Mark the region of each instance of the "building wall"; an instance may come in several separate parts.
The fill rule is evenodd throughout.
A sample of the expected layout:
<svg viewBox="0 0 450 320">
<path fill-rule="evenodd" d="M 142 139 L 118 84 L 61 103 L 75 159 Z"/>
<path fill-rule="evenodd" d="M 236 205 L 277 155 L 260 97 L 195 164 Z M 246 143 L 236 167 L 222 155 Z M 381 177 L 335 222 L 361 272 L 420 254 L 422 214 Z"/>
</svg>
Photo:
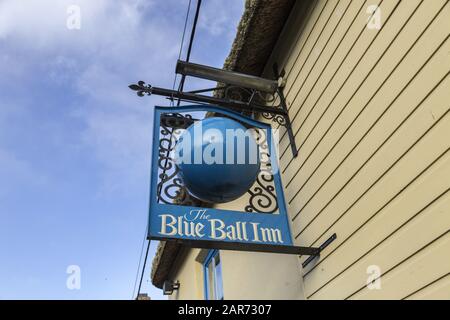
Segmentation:
<svg viewBox="0 0 450 320">
<path fill-rule="evenodd" d="M 301 265 L 297 256 L 280 254 L 245 252 L 229 251 L 221 250 L 220 254 L 222 266 L 222 275 L 224 300 L 235 300 L 246 299 L 265 300 L 288 299 L 297 300 L 304 299 L 303 282 L 301 276 Z M 170 279 L 179 280 L 181 287 L 171 295 L 169 299 L 185 300 L 190 299 L 204 299 L 204 276 L 203 263 L 207 255 L 208 250 L 192 249 L 186 249 L 176 259 Z M 247 204 L 245 196 L 230 203 L 217 205 L 216 209 L 241 210 Z"/>
<path fill-rule="evenodd" d="M 296 245 L 318 246 L 336 232 L 338 239 L 322 252 L 320 259 L 303 270 L 305 296 L 309 299 L 399 299 L 450 298 L 450 233 L 450 152 L 450 53 L 450 4 L 444 0 L 425 1 L 421 0 L 316 0 L 306 20 L 296 17 L 295 9 L 266 68 L 266 76 L 270 76 L 273 62 L 277 62 L 286 72 L 286 94 L 299 156 L 293 159 L 285 129 L 281 127 L 280 162 Z M 367 25 L 370 5 L 380 6 L 370 24 L 376 24 L 377 13 L 381 18 L 381 29 L 370 29 Z M 376 281 L 371 286 L 381 290 L 369 290 L 366 284 L 372 274 L 375 281 L 379 270 L 382 282 Z"/>
<path fill-rule="evenodd" d="M 227 251 L 220 251 L 223 269 L 223 280 L 224 296 L 226 300 L 241 299 L 271 300 L 280 299 L 288 299 L 295 300 L 304 299 L 303 282 L 300 276 L 301 266 L 298 256 L 281 254 Z M 220 209 L 241 211 L 248 203 L 248 198 L 244 196 L 230 203 L 216 205 L 215 207 Z"/>
<path fill-rule="evenodd" d="M 304 299 L 304 295 L 301 276 L 292 277 L 300 274 L 301 267 L 296 256 L 246 252 L 226 251 L 220 251 L 222 267 L 222 275 L 224 300 L 235 300 L 246 299 L 265 300 L 288 299 L 297 300 Z M 192 249 L 187 249 L 184 253 L 178 257 L 173 273 L 170 278 L 179 281 L 181 285 L 169 298 L 176 300 L 199 300 L 204 299 L 204 277 L 203 262 L 208 250 Z"/>
<path fill-rule="evenodd" d="M 223 269 L 223 274 L 224 296 L 225 300 L 243 300 L 247 299 L 264 300 L 275 300 L 279 299 L 298 300 L 304 300 L 304 296 L 302 280 L 299 276 L 301 271 L 301 265 L 299 264 L 297 256 L 289 255 L 245 252 L 224 251 L 220 251 Z"/>
<path fill-rule="evenodd" d="M 197 261 L 196 260 L 201 253 L 201 249 L 185 249 L 177 258 L 174 263 L 173 272 L 169 278 L 180 282 L 180 288 L 174 292 L 169 297 L 170 300 L 204 300 L 204 284 L 202 264 Z"/>
<path fill-rule="evenodd" d="M 286 94 L 299 154 L 297 158 L 292 157 L 285 129 L 281 127 L 280 164 L 293 234 L 298 246 L 319 246 L 335 232 L 338 238 L 323 251 L 320 258 L 303 270 L 300 265 L 306 257 L 225 251 L 221 251 L 224 293 L 226 299 L 450 299 L 450 195 L 450 114 L 450 4 L 444 0 L 315 0 L 306 20 L 300 13 L 301 8 L 298 2 L 266 67 L 265 76 L 270 77 L 273 63 L 277 63 L 286 73 Z M 178 258 L 171 278 L 181 281 L 181 288 L 170 299 L 203 299 L 204 291 L 202 261 L 205 251 L 191 248 Z M 369 6 L 379 6 L 381 29 L 368 29 Z M 238 201 L 222 208 L 242 205 Z M 368 280 L 374 280 L 371 286 L 367 286 Z"/>
</svg>

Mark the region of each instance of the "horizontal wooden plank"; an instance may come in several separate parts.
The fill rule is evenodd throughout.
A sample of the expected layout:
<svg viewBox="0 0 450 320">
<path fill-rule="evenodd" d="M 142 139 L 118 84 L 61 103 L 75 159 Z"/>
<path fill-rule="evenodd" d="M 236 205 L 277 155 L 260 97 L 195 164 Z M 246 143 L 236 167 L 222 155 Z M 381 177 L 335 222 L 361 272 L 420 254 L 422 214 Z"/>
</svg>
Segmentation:
<svg viewBox="0 0 450 320">
<path fill-rule="evenodd" d="M 390 290 L 387 284 L 392 270 L 396 273 L 397 265 L 404 263 L 408 264 L 407 260 L 419 251 L 432 252 L 433 248 L 424 248 L 430 243 L 449 230 L 449 222 L 448 213 L 450 209 L 450 197 L 446 194 L 428 208 L 367 254 L 340 274 L 340 276 L 317 291 L 311 292 L 309 285 L 320 277 L 319 271 L 305 283 L 306 294 L 308 298 L 319 299 L 345 299 L 366 286 L 369 278 L 368 270 L 369 266 L 377 266 L 381 273 L 381 280 L 382 292 L 375 293 L 387 298 L 401 298 L 423 286 L 419 281 L 409 285 L 408 292 L 401 292 L 400 286 Z M 441 258 L 430 260 L 431 267 L 427 272 L 431 274 L 433 279 L 438 278 L 450 270 L 450 259 L 446 259 L 445 253 Z M 450 237 L 445 237 L 445 248 L 450 244 Z M 403 278 L 410 277 L 406 273 Z M 359 293 L 355 298 L 362 297 Z M 423 232 L 425 228 L 428 232 Z M 444 260 L 449 260 L 446 264 Z M 438 261 L 441 266 L 437 266 Z"/>
<path fill-rule="evenodd" d="M 329 40 L 334 34 L 337 26 L 341 21 L 344 14 L 347 10 L 350 4 L 350 0 L 331 0 L 328 5 L 328 10 L 324 10 L 323 20 L 318 22 L 322 24 L 321 25 L 315 34 L 313 33 L 310 41 L 305 45 L 303 53 L 304 53 L 293 67 L 292 72 L 287 78 L 286 85 L 284 89 L 284 93 L 289 100 L 291 95 L 297 93 L 299 84 L 303 82 L 306 75 L 312 67 L 314 62 L 316 61 L 320 53 L 326 46 Z"/>
<path fill-rule="evenodd" d="M 419 114 L 423 114 L 426 118 L 418 117 L 415 112 L 410 115 L 411 119 L 405 118 L 417 107 L 427 94 L 440 80 L 434 76 L 443 76 L 440 71 L 446 71 L 441 63 L 443 60 L 436 59 L 427 66 L 423 73 L 424 77 L 419 77 L 395 103 L 385 115 L 381 121 L 375 126 L 328 181 L 321 191 L 301 212 L 297 219 L 293 223 L 293 230 L 297 230 L 296 235 L 302 233 L 309 233 L 299 240 L 308 245 L 322 234 L 319 230 L 326 230 L 335 221 L 372 187 L 375 182 L 421 137 L 436 120 L 436 115 L 441 115 L 448 110 L 450 106 L 441 102 L 450 99 L 449 80 L 446 78 L 424 103 L 424 108 L 436 113 L 435 117 L 433 113 L 424 113 L 418 109 Z M 449 58 L 444 49 L 441 53 L 444 60 Z M 298 209 L 298 204 L 292 203 L 291 209 Z M 315 239 L 308 238 L 312 235 Z"/>
<path fill-rule="evenodd" d="M 441 297 L 448 284 L 449 261 L 442 261 L 443 252 L 449 250 L 450 208 L 449 182 L 450 178 L 450 140 L 441 138 L 450 136 L 450 94 L 450 39 L 450 6 L 447 0 L 425 1 L 420 0 L 398 1 L 380 1 L 384 28 L 380 31 L 366 29 L 367 15 L 362 1 L 318 1 L 294 47 L 289 46 L 289 58 L 283 53 L 283 63 L 288 75 L 285 91 L 300 153 L 297 159 L 292 158 L 285 130 L 281 129 L 280 162 L 291 217 L 298 215 L 292 222 L 297 245 L 319 245 L 336 231 L 338 239 L 322 252 L 320 259 L 303 270 L 306 297 L 313 299 L 357 299 Z M 383 273 L 381 290 L 369 290 L 365 287 L 368 276 L 367 267 L 371 265 L 378 265 Z M 427 258 L 440 265 L 436 267 L 422 263 Z M 364 4 L 380 2 L 367 0 Z"/>
<path fill-rule="evenodd" d="M 306 10 L 306 15 L 304 18 L 302 13 L 304 9 L 298 7 L 306 5 L 297 3 L 294 8 L 280 37 L 266 65 L 263 73 L 263 77 L 270 78 L 273 76 L 273 64 L 277 63 L 281 70 L 285 70 L 285 79 L 287 79 L 291 73 L 294 66 L 298 61 L 300 55 L 306 42 L 310 37 L 310 35 L 322 13 L 328 0 L 314 0 Z M 272 106 L 279 105 L 280 101 L 278 95 L 275 100 L 271 103 Z M 284 127 L 276 125 L 276 129 L 284 131 Z M 268 120 L 261 117 L 260 121 L 266 121 Z"/>
<path fill-rule="evenodd" d="M 361 196 L 336 219 L 334 211 L 327 212 L 330 217 L 321 214 L 311 226 L 311 230 L 303 234 L 297 243 L 301 243 L 302 239 L 315 238 L 319 233 L 324 235 L 328 232 L 333 232 L 335 226 L 342 221 L 347 222 L 350 220 L 354 221 L 350 226 L 355 227 L 362 225 L 367 219 L 400 193 L 425 170 L 438 158 L 450 148 L 450 140 L 441 138 L 450 135 L 450 113 L 447 113 L 445 117 L 438 123 L 415 145 L 381 177 L 375 182 L 368 192 Z M 380 161 L 375 161 L 365 168 L 368 174 L 379 166 Z M 343 241 L 349 235 L 356 229 L 344 229 L 348 231 L 341 235 Z M 357 178 L 354 182 L 356 186 L 364 182 L 364 174 L 359 181 Z M 339 200 L 345 205 L 348 195 Z M 388 153 L 381 152 L 377 158 L 382 160 L 382 156 Z M 339 241 L 329 248 L 331 250 L 340 243 Z M 326 254 L 324 251 L 324 258 Z"/>
<path fill-rule="evenodd" d="M 401 299 L 421 287 L 441 277 L 449 272 L 450 268 L 450 260 L 447 255 L 450 251 L 450 234 L 448 231 L 446 235 L 431 244 L 389 272 L 381 277 L 381 290 L 370 290 L 366 288 L 350 297 L 352 299 L 372 299 Z M 446 212 L 442 212 L 443 215 L 448 214 L 448 208 L 445 208 Z"/>
<path fill-rule="evenodd" d="M 290 112 L 291 119 L 293 123 L 293 129 L 296 134 L 296 142 L 303 153 L 307 152 L 306 146 L 304 146 L 306 137 L 314 129 L 314 137 L 323 135 L 323 132 L 319 132 L 314 127 L 319 120 L 325 121 L 324 117 L 331 117 L 333 120 L 340 111 L 334 100 L 340 97 L 348 99 L 355 90 L 365 76 L 369 73 L 371 68 L 378 60 L 388 45 L 403 26 L 417 7 L 421 0 L 413 0 L 405 2 L 401 1 L 397 8 L 397 1 L 384 1 L 381 5 L 381 9 L 387 17 L 382 30 L 377 32 L 365 28 L 363 34 L 360 36 L 348 55 L 340 58 L 345 60 L 337 61 L 336 70 L 332 67 L 328 67 L 332 75 L 330 79 L 324 83 L 318 83 L 314 89 L 318 90 L 318 94 L 311 94 L 308 99 L 304 102 L 304 106 L 298 108 L 297 112 Z M 289 167 L 291 156 L 281 156 L 281 162 L 283 166 Z M 287 141 L 282 140 L 280 144 L 280 151 L 287 147 L 286 145 Z M 292 101 L 293 105 L 297 102 Z"/>
<path fill-rule="evenodd" d="M 428 19 L 422 18 L 426 15 L 418 15 L 425 22 L 419 23 L 413 18 L 410 23 L 411 29 L 405 28 L 404 38 L 400 36 L 392 54 L 388 52 L 361 87 L 360 89 L 346 105 L 344 110 L 331 129 L 293 179 L 294 183 L 287 188 L 287 196 L 290 201 L 299 194 L 300 196 L 299 202 L 304 206 L 313 196 L 337 167 L 383 113 L 388 108 L 392 107 L 392 103 L 423 67 L 445 39 L 445 34 L 435 37 L 429 37 L 432 32 L 443 26 L 445 17 L 434 23 L 413 48 L 412 47 L 425 26 L 429 23 L 436 13 Z M 440 64 L 434 63 L 435 67 L 445 71 L 448 60 L 445 56 L 440 60 Z M 438 75 L 431 75 L 430 79 L 438 81 L 442 78 Z M 429 74 L 420 74 L 422 80 Z M 408 55 L 404 56 L 410 48 L 412 48 Z M 421 100 L 420 95 L 415 95 L 417 99 Z M 410 103 L 415 103 L 411 98 Z M 377 149 L 375 144 L 373 150 Z"/>
<path fill-rule="evenodd" d="M 347 240 L 355 231 L 375 214 L 393 201 L 400 196 L 399 192 L 406 192 L 417 185 L 415 181 L 411 187 L 410 185 L 412 180 L 403 180 L 399 181 L 398 175 L 404 173 L 392 171 L 389 175 L 391 180 L 385 180 L 385 184 L 378 183 L 373 189 L 366 194 L 353 205 L 344 211 L 340 210 L 341 214 L 334 219 L 329 216 L 324 216 L 314 222 L 300 238 L 298 242 L 307 245 L 311 245 L 318 246 L 326 240 L 330 232 L 335 232 L 339 234 L 338 239 L 328 248 L 322 252 L 321 261 L 325 259 L 329 253 L 333 252 L 339 245 Z M 441 85 L 424 103 L 411 117 L 392 139 L 388 144 L 392 146 L 385 151 L 380 150 L 381 154 L 378 158 L 380 164 L 385 162 L 391 154 L 391 150 L 396 150 L 399 148 L 406 150 L 403 145 L 404 137 L 416 138 L 425 132 L 435 124 L 436 120 L 440 118 L 450 108 L 441 103 L 443 94 L 448 94 L 450 91 L 450 75 L 446 79 Z M 432 188 L 427 187 L 427 191 L 436 190 L 445 190 L 448 185 L 446 181 L 436 180 L 441 183 L 432 182 L 434 184 Z M 419 168 L 426 169 L 429 163 L 433 163 L 434 156 L 426 159 Z M 420 175 L 420 170 L 418 167 L 416 170 L 412 169 L 408 175 L 414 179 Z M 410 158 L 413 163 L 419 163 L 423 160 L 417 160 L 414 158 Z M 406 207 L 413 209 L 410 205 L 415 202 L 406 202 Z M 448 144 L 444 144 L 439 150 L 445 150 Z M 420 159 L 425 156 L 416 153 Z M 391 185 L 389 181 L 396 181 L 397 183 Z M 420 178 L 417 183 L 422 183 L 422 178 Z M 428 176 L 432 173 L 428 172 L 424 176 Z M 372 172 L 369 167 L 368 173 Z M 376 162 L 372 167 L 378 165 Z M 389 117 L 389 119 L 394 119 L 394 117 Z M 328 232 L 324 232 L 332 227 Z"/>
<path fill-rule="evenodd" d="M 286 74 L 286 85 L 287 85 L 293 70 L 295 66 L 299 62 L 301 58 L 304 53 L 304 47 L 308 41 L 313 41 L 314 37 L 314 34 L 317 34 L 318 30 L 321 26 L 321 22 L 326 14 L 325 10 L 329 10 L 334 3 L 328 3 L 328 0 L 318 0 L 314 6 L 315 6 L 307 22 L 303 31 L 299 36 L 297 40 L 294 48 L 284 67 Z"/>
<path fill-rule="evenodd" d="M 450 274 L 447 274 L 446 276 L 430 284 L 406 298 L 406 300 L 450 300 Z"/>
<path fill-rule="evenodd" d="M 319 52 L 318 56 L 310 60 L 311 67 L 308 67 L 309 73 L 301 72 L 298 79 L 295 74 L 289 74 L 286 78 L 287 85 L 291 84 L 289 91 L 284 90 L 290 113 L 297 113 L 300 103 L 305 100 L 306 93 L 311 91 L 322 75 L 331 65 L 331 61 L 335 54 L 339 54 L 337 50 L 348 52 L 352 43 L 357 37 L 357 35 L 365 29 L 365 21 L 367 21 L 367 7 L 373 5 L 378 5 L 381 0 L 352 0 L 348 9 L 342 13 L 341 20 L 334 29 L 328 42 L 320 51 L 315 48 L 314 51 Z M 292 100 L 296 102 L 292 109 Z M 286 134 L 286 130 L 282 130 L 282 134 Z M 298 64 L 302 63 L 300 60 Z"/>
<path fill-rule="evenodd" d="M 315 46 L 313 51 L 317 53 L 310 61 L 311 66 L 303 68 L 304 65 L 308 63 L 308 60 L 301 61 L 302 67 L 293 80 L 292 74 L 287 79 L 287 83 L 292 82 L 292 86 L 286 87 L 284 91 L 287 100 L 290 105 L 290 116 L 294 119 L 298 118 L 302 123 L 305 119 L 299 114 L 305 106 L 307 99 L 323 74 L 327 76 L 329 71 L 328 83 L 331 80 L 332 74 L 335 70 L 339 70 L 339 66 L 345 61 L 346 56 L 350 54 L 354 45 L 362 37 L 365 32 L 370 32 L 366 26 L 368 18 L 367 7 L 380 4 L 381 0 L 356 1 L 352 0 L 349 8 L 342 11 L 342 15 L 338 16 L 337 25 L 333 25 L 333 31 L 328 35 L 329 43 L 322 40 L 323 46 L 319 43 Z M 283 144 L 282 155 L 284 157 L 285 147 Z M 317 61 L 317 66 L 311 62 Z M 338 61 L 337 56 L 342 56 Z M 314 66 L 314 70 L 310 70 Z M 286 144 L 286 141 L 281 142 Z"/>
<path fill-rule="evenodd" d="M 304 1 L 296 1 L 288 18 L 268 60 L 262 73 L 262 77 L 267 78 L 273 78 L 273 64 L 276 62 L 280 70 L 284 70 L 286 75 L 290 73 L 295 60 L 298 54 L 298 43 L 303 40 L 305 40 L 305 29 L 312 20 L 311 18 L 314 13 L 317 13 L 316 8 L 319 2 L 324 0 L 308 0 Z"/>
<path fill-rule="evenodd" d="M 353 215 L 344 217 L 332 231 L 338 234 L 337 244 L 333 243 L 333 250 L 327 249 L 323 253 L 319 264 L 304 277 L 305 286 L 310 294 L 339 276 L 342 272 L 383 242 L 413 218 L 427 208 L 438 198 L 445 194 L 449 198 L 450 164 L 450 152 L 448 152 L 440 160 L 433 165 L 418 179 L 404 190 L 397 198 L 388 205 L 371 216 L 360 226 L 362 220 Z M 358 212 L 364 219 L 368 216 L 367 211 L 372 214 L 371 210 Z M 434 239 L 440 234 L 426 233 Z M 448 228 L 450 225 L 450 215 L 446 222 Z M 428 220 L 422 220 L 426 229 Z"/>
<path fill-rule="evenodd" d="M 351 39 L 350 41 L 344 40 L 341 46 L 337 51 L 328 67 L 326 68 L 319 81 L 314 87 L 313 93 L 309 96 L 308 100 L 313 99 L 308 105 L 312 108 L 319 99 L 323 100 L 324 96 L 329 90 L 333 90 L 335 94 L 337 89 L 345 80 L 358 61 L 363 58 L 363 54 L 367 49 L 376 36 L 376 32 L 367 34 L 367 29 L 363 22 L 363 29 L 357 42 L 352 44 L 355 39 Z M 298 157 L 293 160 L 281 159 L 281 166 L 286 187 L 289 188 L 291 184 L 295 185 L 291 180 L 299 170 L 301 168 L 312 148 L 309 148 L 309 152 L 303 148 Z M 312 109 L 317 116 L 315 121 L 324 110 L 326 104 L 320 102 Z M 390 15 L 395 7 L 391 1 L 392 6 L 382 2 L 389 7 L 382 8 L 386 15 Z M 314 132 L 314 137 L 320 137 L 320 132 Z M 297 146 L 301 146 L 303 142 L 297 141 Z M 346 51 L 350 45 L 350 52 Z M 352 33 L 357 33 L 357 30 L 353 30 Z M 294 124 L 299 121 L 304 120 L 295 120 Z M 330 96 L 328 102 L 332 101 Z M 346 49 L 341 51 L 341 47 Z M 352 36 L 356 37 L 357 35 Z"/>
</svg>

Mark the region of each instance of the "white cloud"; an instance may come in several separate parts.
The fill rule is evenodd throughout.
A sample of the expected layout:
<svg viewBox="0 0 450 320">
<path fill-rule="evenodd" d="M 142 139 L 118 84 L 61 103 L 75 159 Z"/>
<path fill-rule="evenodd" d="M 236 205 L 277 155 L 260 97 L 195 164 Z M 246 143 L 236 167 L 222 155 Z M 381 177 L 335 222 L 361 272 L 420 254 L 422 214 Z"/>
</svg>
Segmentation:
<svg viewBox="0 0 450 320">
<path fill-rule="evenodd" d="M 137 97 L 127 86 L 133 82 L 142 79 L 169 84 L 174 72 L 167 67 L 176 62 L 179 33 L 170 20 L 157 14 L 145 19 L 144 13 L 152 13 L 155 2 L 146 0 L 125 0 L 121 1 L 101 0 L 33 0 L 27 1 L 5 0 L 0 2 L 0 46 L 5 47 L 0 56 L 3 71 L 0 82 L 14 84 L 12 90 L 24 86 L 27 81 L 48 81 L 58 84 L 71 96 L 75 94 L 84 98 L 77 102 L 69 100 L 60 108 L 66 108 L 69 115 L 75 115 L 75 120 L 84 123 L 84 132 L 80 133 L 80 142 L 93 150 L 93 154 L 106 168 L 105 173 L 106 185 L 134 180 L 136 171 L 145 169 L 143 162 L 147 154 L 150 137 L 146 137 L 144 142 L 142 137 L 150 132 L 151 113 L 148 102 L 143 109 L 144 100 Z M 71 5 L 78 5 L 81 9 L 81 30 L 70 30 L 66 29 L 67 9 Z M 13 158 L 9 157 L 9 162 L 13 163 Z M 4 162 L 7 155 L 3 154 Z M 27 94 L 32 97 L 33 92 Z M 4 111 L 0 109 L 0 116 Z"/>
<path fill-rule="evenodd" d="M 27 49 L 30 56 L 58 54 L 74 55 L 88 57 L 97 62 L 106 58 L 118 60 L 125 60 L 129 58 L 136 60 L 149 55 L 157 59 L 166 59 L 176 54 L 173 38 L 178 33 L 169 22 L 156 15 L 151 19 L 143 19 L 146 10 L 152 10 L 153 1 L 143 0 L 123 0 L 119 1 L 103 0 L 30 0 L 26 2 L 14 0 L 3 0 L 0 4 L 0 44 L 6 46 Z M 66 11 L 69 6 L 75 4 L 81 8 L 82 25 L 80 30 L 69 30 L 66 25 L 66 21 L 69 16 Z M 130 56 L 136 52 L 138 48 L 142 50 L 142 56 Z M 146 62 L 142 59 L 138 62 Z"/>
<path fill-rule="evenodd" d="M 230 0 L 226 1 L 220 0 L 210 0 L 203 2 L 201 10 L 201 16 L 199 20 L 199 26 L 213 36 L 217 36 L 234 37 L 237 26 L 229 22 L 233 20 L 233 17 L 243 12 L 244 5 L 245 1 L 241 0 Z"/>
<path fill-rule="evenodd" d="M 26 186 L 41 188 L 43 193 L 60 188 L 67 192 L 78 187 L 78 180 L 67 179 L 85 170 L 92 177 L 85 191 L 109 198 L 147 195 L 151 146 L 152 106 L 157 101 L 164 105 L 165 99 L 139 98 L 127 88 L 128 84 L 140 80 L 160 86 L 171 87 L 173 79 L 187 0 L 0 0 L 0 196 L 21 195 Z M 229 10 L 225 1 L 209 0 L 204 2 L 203 21 L 200 26 L 208 34 L 234 33 L 235 25 L 226 21 Z M 81 30 L 69 30 L 66 26 L 68 5 L 79 5 L 81 10 Z M 54 198 L 55 204 L 63 204 L 64 199 Z M 34 154 L 40 145 L 44 147 L 38 156 Z M 131 212 L 125 212 L 127 218 L 136 219 Z M 101 200 L 92 210 L 103 207 Z M 243 0 L 233 0 L 233 5 Z M 162 5 L 166 10 L 158 10 Z M 117 203 L 124 205 L 118 198 Z"/>
<path fill-rule="evenodd" d="M 17 41 L 26 40 L 31 40 L 34 45 L 51 46 L 57 43 L 71 44 L 71 34 L 87 32 L 91 35 L 86 40 L 98 39 L 102 34 L 104 38 L 109 38 L 120 30 L 126 30 L 134 29 L 141 21 L 141 12 L 153 5 L 154 1 L 138 0 L 124 0 L 120 1 L 102 0 L 29 0 L 25 1 L 9 0 L 3 0 L 0 4 L 0 38 L 5 39 L 15 37 Z M 82 26 L 81 31 L 67 29 L 67 20 L 70 16 L 67 10 L 72 5 L 78 6 L 81 10 Z"/>
<path fill-rule="evenodd" d="M 148 166 L 152 111 L 151 107 L 156 98 L 139 98 L 126 87 L 139 79 L 158 86 L 171 87 L 174 75 L 174 68 L 178 54 L 183 21 L 177 20 L 168 13 L 160 10 L 161 2 L 146 0 L 30 0 L 26 1 L 2 0 L 0 4 L 0 37 L 2 72 L 4 76 L 0 76 L 0 83 L 16 83 L 21 85 L 27 81 L 46 81 L 57 85 L 70 97 L 77 96 L 83 99 L 68 100 L 62 108 L 85 128 L 79 138 L 81 143 L 91 149 L 95 157 L 105 168 L 105 184 L 115 191 L 121 184 L 126 192 Z M 242 10 L 243 0 L 233 0 L 232 10 L 224 1 L 210 0 L 204 2 L 199 26 L 211 34 L 234 33 L 236 26 L 229 23 L 234 10 Z M 66 28 L 67 8 L 71 5 L 78 5 L 81 10 L 81 30 L 70 30 Z M 185 2 L 173 1 L 172 7 L 177 7 L 177 13 L 184 15 Z M 158 99 L 163 105 L 167 100 Z"/>
</svg>

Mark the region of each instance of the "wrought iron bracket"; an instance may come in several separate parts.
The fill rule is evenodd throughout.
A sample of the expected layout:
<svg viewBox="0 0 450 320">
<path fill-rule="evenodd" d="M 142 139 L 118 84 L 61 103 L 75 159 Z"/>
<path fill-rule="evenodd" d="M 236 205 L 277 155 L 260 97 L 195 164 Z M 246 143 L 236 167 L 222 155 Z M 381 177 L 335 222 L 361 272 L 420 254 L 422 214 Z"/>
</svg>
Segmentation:
<svg viewBox="0 0 450 320">
<path fill-rule="evenodd" d="M 191 117 L 186 117 L 179 114 L 165 114 L 161 116 L 161 124 L 163 127 L 175 129 L 186 129 L 196 121 Z"/>
<path fill-rule="evenodd" d="M 152 87 L 151 85 L 147 85 L 144 81 L 140 81 L 136 84 L 129 85 L 130 90 L 136 91 L 137 95 L 141 97 L 153 95 L 157 95 L 166 97 L 172 100 L 177 99 L 187 102 L 193 102 L 202 103 L 232 108 L 239 110 L 243 110 L 264 113 L 272 113 L 278 115 L 285 116 L 286 112 L 282 109 L 270 107 L 260 104 L 254 102 L 250 104 L 245 102 L 231 99 L 225 99 L 188 92 L 182 92 L 174 90 L 156 87 Z"/>
<path fill-rule="evenodd" d="M 336 232 L 319 247 L 317 248 L 313 248 L 316 250 L 315 253 L 315 254 L 309 256 L 308 259 L 303 262 L 302 267 L 305 268 L 315 259 L 319 257 L 320 257 L 320 253 L 327 247 L 335 240 L 337 239 L 337 237 Z"/>
<path fill-rule="evenodd" d="M 278 81 L 278 87 L 274 89 L 274 92 L 263 92 L 258 89 L 239 86 L 235 84 L 227 84 L 217 87 L 186 92 L 154 87 L 147 85 L 144 81 L 140 81 L 136 84 L 133 84 L 128 87 L 136 92 L 139 97 L 154 95 L 163 96 L 171 100 L 199 103 L 212 104 L 220 107 L 231 108 L 235 110 L 260 113 L 263 118 L 273 121 L 286 128 L 292 151 L 294 157 L 298 157 L 298 152 L 286 101 L 284 94 L 283 95 L 282 81 Z M 257 77 L 247 76 L 252 80 L 252 84 L 256 87 L 255 83 L 261 85 L 267 83 L 272 84 L 277 82 Z M 273 65 L 274 73 L 276 79 L 281 79 L 279 74 L 277 65 Z M 217 96 L 210 96 L 202 94 L 209 92 L 222 92 Z M 278 105 L 268 106 L 270 103 L 275 104 L 277 95 L 279 103 Z M 240 76 L 246 77 L 244 74 Z M 199 66 L 204 68 L 208 67 Z"/>
<path fill-rule="evenodd" d="M 273 66 L 273 70 L 275 78 L 277 79 L 280 84 L 277 89 L 277 93 L 279 97 L 280 101 L 280 105 L 282 109 L 285 113 L 284 115 L 285 125 L 288 135 L 293 156 L 295 159 L 298 155 L 298 150 L 296 145 L 295 136 L 293 132 L 291 121 L 289 116 L 289 112 L 281 83 L 283 82 L 284 70 L 281 74 L 279 71 L 278 66 L 276 63 Z"/>
</svg>

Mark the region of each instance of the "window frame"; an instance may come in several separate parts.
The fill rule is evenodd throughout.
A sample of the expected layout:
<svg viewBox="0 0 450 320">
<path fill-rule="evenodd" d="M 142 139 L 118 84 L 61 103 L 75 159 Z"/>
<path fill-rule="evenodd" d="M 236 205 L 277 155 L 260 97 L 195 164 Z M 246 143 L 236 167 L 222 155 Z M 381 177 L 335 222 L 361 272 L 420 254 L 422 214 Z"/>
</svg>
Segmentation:
<svg viewBox="0 0 450 320">
<path fill-rule="evenodd" d="M 210 294 L 209 290 L 210 284 L 209 279 L 209 268 L 210 264 L 214 262 L 216 257 L 218 256 L 220 260 L 220 265 L 222 262 L 220 255 L 220 250 L 214 249 L 209 251 L 203 263 L 204 288 L 204 296 L 205 300 L 220 300 L 224 300 L 223 285 L 222 272 L 221 277 L 219 281 L 221 282 L 221 298 L 217 299 L 216 294 L 217 296 L 217 275 L 215 271 L 216 265 L 213 266 L 213 288 L 214 292 L 212 299 L 209 298 Z"/>
</svg>

